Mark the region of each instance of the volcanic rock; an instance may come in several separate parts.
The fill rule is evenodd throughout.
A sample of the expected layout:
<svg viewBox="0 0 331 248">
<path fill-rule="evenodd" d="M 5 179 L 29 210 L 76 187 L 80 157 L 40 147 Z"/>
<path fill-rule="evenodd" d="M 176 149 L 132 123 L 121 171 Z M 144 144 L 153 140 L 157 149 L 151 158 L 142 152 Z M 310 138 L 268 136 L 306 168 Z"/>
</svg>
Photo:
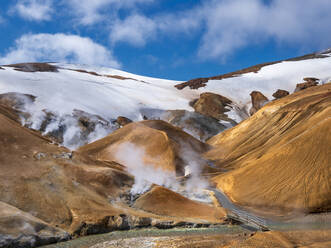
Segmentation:
<svg viewBox="0 0 331 248">
<path fill-rule="evenodd" d="M 18 63 L 20 64 L 16 64 L 6 65 L 6 66 L 15 68 L 15 70 L 25 72 L 58 72 L 58 71 L 57 67 L 47 63 Z"/>
<path fill-rule="evenodd" d="M 255 113 L 261 108 L 269 101 L 267 97 L 264 96 L 261 92 L 257 91 L 253 91 L 250 93 L 252 104 L 252 108 L 250 110 L 250 115 L 253 115 Z"/>
<path fill-rule="evenodd" d="M 229 111 L 230 111 L 230 109 L 225 107 L 230 107 L 230 104 L 233 102 L 227 98 L 217 94 L 208 92 L 207 93 L 203 93 L 201 94 L 199 99 L 195 102 L 193 107 L 195 111 L 199 113 L 207 116 L 212 117 L 218 120 L 229 120 L 229 119 L 225 113 Z"/>
<path fill-rule="evenodd" d="M 196 112 L 191 112 L 184 110 L 168 110 L 161 115 L 161 119 L 168 122 L 173 125 L 182 129 L 193 136 L 203 141 L 204 141 L 213 136 L 226 129 L 226 126 L 222 125 L 219 121 L 214 118 L 206 116 Z"/>
<path fill-rule="evenodd" d="M 196 98 L 198 99 L 194 99 L 189 102 L 189 105 L 192 107 L 194 107 L 194 104 L 200 99 Z"/>
<path fill-rule="evenodd" d="M 305 213 L 330 211 L 331 207 L 330 197 L 331 193 L 330 183 L 331 173 L 330 169 L 331 159 L 330 153 L 331 139 L 330 129 L 331 125 L 331 84 L 313 87 L 270 103 L 250 118 L 231 129 L 225 131 L 209 140 L 209 144 L 215 147 L 206 154 L 206 158 L 214 161 L 214 166 L 219 166 L 228 171 L 213 178 L 214 182 L 235 202 L 241 205 L 289 213 L 294 212 L 300 212 Z"/>
<path fill-rule="evenodd" d="M 297 84 L 294 92 L 299 92 L 297 91 L 303 90 L 307 88 L 312 87 L 318 85 L 318 83 L 319 79 L 310 77 L 308 78 L 303 78 L 304 82 L 302 83 Z"/>
<path fill-rule="evenodd" d="M 0 247 L 34 247 L 67 240 L 70 239 L 70 235 L 66 232 L 58 228 L 55 228 L 28 213 L 22 211 L 12 206 L 0 201 Z"/>
<path fill-rule="evenodd" d="M 128 220 L 128 216 L 123 214 L 116 216 L 111 216 L 108 220 L 107 227 L 111 230 L 109 231 L 122 230 L 129 230 L 130 228 Z"/>
<path fill-rule="evenodd" d="M 124 126 L 132 122 L 132 120 L 126 117 L 120 116 L 119 116 L 116 121 L 119 125 L 123 127 Z"/>
<path fill-rule="evenodd" d="M 276 99 L 279 99 L 288 95 L 289 95 L 289 92 L 285 90 L 278 89 L 275 93 L 274 92 L 272 96 Z"/>
</svg>

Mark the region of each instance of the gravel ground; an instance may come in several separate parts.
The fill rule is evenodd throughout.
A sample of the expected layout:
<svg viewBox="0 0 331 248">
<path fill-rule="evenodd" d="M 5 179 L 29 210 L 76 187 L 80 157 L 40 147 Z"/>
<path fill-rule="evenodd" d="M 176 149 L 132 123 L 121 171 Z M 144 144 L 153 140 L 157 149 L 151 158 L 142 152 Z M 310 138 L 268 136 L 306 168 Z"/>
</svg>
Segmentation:
<svg viewBox="0 0 331 248">
<path fill-rule="evenodd" d="M 133 230 L 127 231 L 119 231 L 103 234 L 87 236 L 69 241 L 46 246 L 43 246 L 43 248 L 83 248 L 120 247 L 139 247 L 138 245 L 139 244 L 143 245 L 141 247 L 154 247 L 152 246 L 147 246 L 147 244 L 153 244 L 153 242 L 165 240 L 174 237 L 185 237 L 207 235 L 230 234 L 238 234 L 243 235 L 249 233 L 249 231 L 239 226 L 231 225 L 221 225 L 216 227 L 206 228 L 179 228 L 167 229 L 163 230 L 154 228 L 140 229 Z M 126 246 L 124 245 L 131 245 L 132 246 Z"/>
</svg>

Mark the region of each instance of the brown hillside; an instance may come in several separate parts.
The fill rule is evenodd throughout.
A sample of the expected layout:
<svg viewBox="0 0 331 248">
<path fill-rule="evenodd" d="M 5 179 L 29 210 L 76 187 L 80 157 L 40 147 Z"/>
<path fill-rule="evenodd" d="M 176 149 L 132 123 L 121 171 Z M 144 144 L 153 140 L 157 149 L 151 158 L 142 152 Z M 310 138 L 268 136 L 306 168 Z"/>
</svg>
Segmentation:
<svg viewBox="0 0 331 248">
<path fill-rule="evenodd" d="M 132 179 L 120 171 L 102 166 L 88 165 L 80 162 L 77 158 L 73 159 L 67 149 L 51 144 L 49 140 L 35 132 L 21 126 L 16 122 L 3 115 L 8 110 L 0 108 L 0 195 L 1 201 L 16 207 L 25 212 L 31 213 L 36 217 L 54 226 L 58 226 L 68 231 L 73 232 L 81 228 L 82 223 L 90 223 L 95 224 L 107 216 L 117 215 L 122 212 L 109 205 L 108 197 L 117 195 L 123 185 L 132 183 Z"/>
<path fill-rule="evenodd" d="M 331 101 L 331 83 L 325 85 L 313 87 L 293 94 L 268 104 L 254 115 L 237 126 L 210 139 L 208 143 L 216 147 L 207 153 L 206 157 L 215 161 L 218 166 L 229 171 L 213 178 L 214 182 L 234 201 L 242 205 L 265 208 L 269 208 L 285 210 L 311 212 L 329 211 L 331 207 Z"/>
<path fill-rule="evenodd" d="M 120 159 L 118 158 L 117 153 L 123 148 L 122 144 L 132 144 L 136 147 L 141 148 L 145 151 L 144 164 L 151 165 L 166 171 L 176 172 L 181 175 L 184 173 L 183 162 L 187 159 L 192 159 L 183 154 L 187 153 L 192 156 L 195 156 L 191 154 L 200 154 L 206 151 L 209 146 L 199 141 L 190 135 L 175 127 L 163 121 L 153 120 L 148 120 L 136 123 L 131 123 L 118 130 L 106 137 L 93 143 L 81 147 L 77 152 L 92 159 L 102 161 L 113 161 L 121 163 Z"/>
<path fill-rule="evenodd" d="M 136 200 L 134 207 L 141 209 L 148 212 L 163 216 L 170 216 L 182 218 L 188 218 L 202 220 L 214 223 L 222 222 L 226 214 L 222 208 L 212 206 L 202 203 L 187 199 L 181 195 L 163 187 L 159 186 L 155 186 L 152 190 L 146 193 Z"/>
</svg>

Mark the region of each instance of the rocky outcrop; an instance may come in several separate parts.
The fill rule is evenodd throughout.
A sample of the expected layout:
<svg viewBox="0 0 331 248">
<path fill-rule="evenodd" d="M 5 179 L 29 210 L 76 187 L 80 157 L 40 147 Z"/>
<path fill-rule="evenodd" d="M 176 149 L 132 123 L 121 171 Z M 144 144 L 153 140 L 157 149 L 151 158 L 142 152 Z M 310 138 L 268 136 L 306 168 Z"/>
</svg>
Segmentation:
<svg viewBox="0 0 331 248">
<path fill-rule="evenodd" d="M 208 92 L 206 93 L 202 93 L 197 101 L 194 102 L 193 107 L 195 111 L 203 115 L 208 116 L 214 118 L 218 120 L 224 120 L 230 122 L 235 122 L 229 118 L 225 113 L 231 110 L 231 105 L 232 101 L 229 99 L 223 96 L 213 93 Z"/>
<path fill-rule="evenodd" d="M 272 96 L 276 99 L 279 99 L 288 95 L 289 95 L 289 92 L 285 90 L 278 89 L 275 93 L 274 92 Z"/>
<path fill-rule="evenodd" d="M 319 79 L 311 77 L 309 77 L 302 79 L 305 81 L 302 83 L 297 84 L 294 92 L 297 92 L 314 86 L 318 85 L 319 81 Z"/>
<path fill-rule="evenodd" d="M 165 121 L 166 121 L 173 125 L 182 129 L 186 132 L 199 139 L 202 141 L 204 141 L 213 136 L 225 130 L 226 126 L 222 125 L 217 119 L 207 116 L 201 114 L 196 112 L 191 112 L 184 110 L 168 110 L 163 113 L 160 118 Z"/>
<path fill-rule="evenodd" d="M 16 248 L 24 247 L 24 248 L 40 246 L 67 240 L 70 239 L 70 234 L 58 228 L 55 228 L 28 213 L 22 211 L 10 205 L 0 201 L 0 247 L 18 247 Z"/>
<path fill-rule="evenodd" d="M 252 91 L 250 94 L 251 97 L 252 107 L 250 110 L 250 115 L 252 115 L 258 111 L 261 108 L 269 101 L 267 97 L 264 96 L 261 92 L 257 91 Z"/>
<path fill-rule="evenodd" d="M 132 120 L 126 117 L 120 116 L 116 119 L 116 122 L 122 127 L 132 122 Z"/>
<path fill-rule="evenodd" d="M 18 64 L 17 64 L 5 65 L 9 67 L 14 67 L 15 70 L 25 72 L 58 72 L 58 68 L 57 67 L 47 63 L 20 63 Z"/>
</svg>

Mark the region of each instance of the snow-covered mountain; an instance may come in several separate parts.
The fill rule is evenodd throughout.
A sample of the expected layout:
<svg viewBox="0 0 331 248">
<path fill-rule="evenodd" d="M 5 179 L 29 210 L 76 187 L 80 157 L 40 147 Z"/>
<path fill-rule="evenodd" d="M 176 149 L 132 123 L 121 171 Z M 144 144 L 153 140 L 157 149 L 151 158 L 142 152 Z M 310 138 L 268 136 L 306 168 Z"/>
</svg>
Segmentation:
<svg viewBox="0 0 331 248">
<path fill-rule="evenodd" d="M 32 64 L 22 64 L 11 66 L 1 66 L 0 73 L 0 94 L 12 92 L 31 95 L 36 98 L 22 99 L 24 111 L 30 113 L 30 117 L 25 119 L 27 125 L 35 129 L 41 129 L 42 124 L 44 134 L 56 131 L 59 126 L 66 126 L 66 131 L 62 141 L 64 145 L 75 148 L 80 145 L 75 138 L 77 130 L 76 119 L 71 117 L 79 115 L 85 118 L 95 118 L 97 122 L 94 127 L 94 132 L 88 134 L 85 142 L 91 142 L 104 136 L 115 129 L 114 122 L 118 116 L 124 116 L 135 121 L 141 120 L 145 117 L 150 118 L 157 118 L 163 110 L 183 109 L 189 111 L 194 111 L 189 102 L 198 98 L 201 93 L 206 92 L 216 93 L 232 100 L 234 107 L 227 112 L 228 116 L 237 122 L 241 121 L 243 115 L 237 112 L 244 109 L 249 110 L 251 103 L 250 92 L 255 91 L 261 91 L 270 101 L 277 88 L 293 92 L 297 84 L 302 82 L 303 77 L 317 77 L 322 84 L 331 80 L 331 52 L 323 52 L 323 57 L 292 61 L 285 61 L 261 67 L 255 72 L 250 72 L 223 79 L 209 79 L 205 86 L 197 89 L 184 88 L 180 90 L 174 86 L 183 82 L 141 76 L 109 68 L 79 65 L 51 63 L 49 69 L 34 68 Z"/>
</svg>

